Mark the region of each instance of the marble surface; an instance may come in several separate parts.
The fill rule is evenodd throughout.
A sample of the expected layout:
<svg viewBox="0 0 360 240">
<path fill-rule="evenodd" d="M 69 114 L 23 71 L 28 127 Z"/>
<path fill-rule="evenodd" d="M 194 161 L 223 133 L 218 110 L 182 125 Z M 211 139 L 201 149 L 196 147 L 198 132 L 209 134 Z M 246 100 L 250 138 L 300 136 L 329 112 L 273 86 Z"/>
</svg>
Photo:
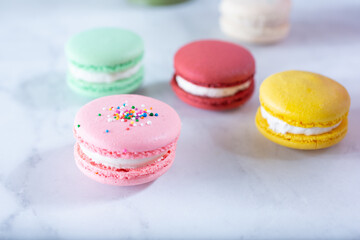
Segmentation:
<svg viewBox="0 0 360 240">
<path fill-rule="evenodd" d="M 211 112 L 193 108 L 179 101 L 170 90 L 169 82 L 173 72 L 172 61 L 173 55 L 178 48 L 189 41 L 206 38 L 227 39 L 218 29 L 218 1 L 196 0 L 169 7 L 144 7 L 132 5 L 122 0 L 102 1 L 0 1 L 0 106 L 2 110 L 0 121 L 1 140 L 0 177 L 0 238 L 93 239 L 120 238 L 240 238 L 244 239 L 257 238 L 332 238 L 351 239 L 360 238 L 360 87 L 359 83 L 360 43 L 360 1 L 308 1 L 294 0 L 291 33 L 286 40 L 278 44 L 267 46 L 246 45 L 253 53 L 257 62 L 256 91 L 252 99 L 240 109 L 227 112 Z M 96 26 L 117 26 L 132 29 L 144 38 L 146 45 L 146 80 L 137 93 L 157 98 L 171 104 L 182 118 L 183 126 L 175 163 L 168 173 L 156 181 L 145 185 L 123 188 L 101 185 L 83 176 L 74 164 L 72 126 L 74 116 L 78 109 L 89 100 L 73 94 L 65 84 L 67 66 L 63 46 L 70 36 L 82 30 Z M 322 73 L 339 81 L 347 88 L 353 100 L 349 116 L 349 133 L 341 143 L 331 148 L 317 151 L 297 151 L 278 146 L 262 137 L 254 125 L 254 118 L 258 105 L 258 88 L 263 79 L 270 74 L 287 69 L 298 69 Z"/>
</svg>

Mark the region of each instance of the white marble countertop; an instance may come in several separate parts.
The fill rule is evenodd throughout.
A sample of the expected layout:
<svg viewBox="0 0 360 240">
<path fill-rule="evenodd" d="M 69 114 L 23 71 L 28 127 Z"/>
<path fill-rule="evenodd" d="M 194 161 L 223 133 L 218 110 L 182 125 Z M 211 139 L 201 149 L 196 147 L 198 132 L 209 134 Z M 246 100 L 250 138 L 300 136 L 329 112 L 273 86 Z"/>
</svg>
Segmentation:
<svg viewBox="0 0 360 240">
<path fill-rule="evenodd" d="M 250 101 L 238 110 L 227 112 L 213 112 L 196 109 L 187 105 L 176 98 L 168 85 L 173 72 L 172 63 L 173 55 L 178 48 L 189 41 L 206 38 L 228 39 L 219 31 L 217 1 L 196 0 L 175 6 L 148 8 L 130 5 L 122 0 L 94 1 L 45 1 L 0 1 L 0 106 L 2 110 L 0 121 L 1 138 L 0 179 L 0 238 L 82 238 L 86 239 L 125 238 L 304 238 L 360 238 L 360 83 L 360 6 L 359 1 L 308 1 L 295 0 L 292 15 L 292 29 L 289 37 L 279 44 L 268 46 L 245 45 L 252 51 L 257 61 L 256 92 Z M 83 176 L 74 164 L 72 126 L 75 112 L 89 100 L 71 93 L 65 83 L 67 65 L 63 46 L 70 36 L 82 30 L 96 26 L 117 26 L 132 29 L 144 38 L 146 45 L 146 76 L 144 84 L 138 93 L 157 98 L 171 104 L 182 118 L 183 126 L 175 163 L 168 173 L 152 183 L 134 187 L 113 187 L 99 184 Z M 274 72 L 296 69 L 318 72 L 337 80 L 347 88 L 352 98 L 348 135 L 341 143 L 329 149 L 314 151 L 297 151 L 278 146 L 264 138 L 255 127 L 254 118 L 258 105 L 258 88 L 263 79 Z"/>
</svg>

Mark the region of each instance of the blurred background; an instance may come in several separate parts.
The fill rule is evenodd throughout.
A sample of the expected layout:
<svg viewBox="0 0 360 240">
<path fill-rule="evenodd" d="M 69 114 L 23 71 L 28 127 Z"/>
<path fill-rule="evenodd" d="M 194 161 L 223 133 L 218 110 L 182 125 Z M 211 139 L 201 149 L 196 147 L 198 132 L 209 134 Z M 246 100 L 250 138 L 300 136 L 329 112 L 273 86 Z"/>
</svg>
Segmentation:
<svg viewBox="0 0 360 240">
<path fill-rule="evenodd" d="M 291 28 L 289 36 L 279 43 L 262 46 L 236 42 L 251 50 L 256 60 L 256 90 L 251 100 L 240 109 L 228 112 L 210 112 L 192 108 L 176 98 L 169 85 L 173 72 L 173 57 L 178 48 L 191 41 L 201 39 L 219 39 L 234 41 L 223 34 L 219 27 L 219 0 L 192 0 L 168 6 L 147 6 L 123 0 L 89 1 L 2 1 L 0 3 L 0 106 L 2 110 L 0 121 L 0 238 L 71 238 L 101 239 L 110 238 L 168 238 L 261 238 L 341 238 L 360 238 L 360 174 L 360 143 L 358 139 L 360 116 L 360 0 L 328 1 L 323 0 L 311 1 L 294 0 L 291 15 Z M 72 128 L 74 116 L 79 108 L 91 100 L 74 94 L 66 85 L 67 64 L 64 49 L 67 40 L 73 35 L 83 30 L 104 26 L 111 26 L 131 29 L 142 37 L 145 43 L 145 77 L 143 86 L 135 92 L 165 101 L 177 110 L 183 122 L 182 134 L 178 144 L 177 158 L 171 170 L 155 182 L 135 187 L 120 188 L 100 185 L 81 175 L 73 161 L 73 143 Z M 313 71 L 335 79 L 347 88 L 352 99 L 349 121 L 349 133 L 341 143 L 329 149 L 312 152 L 297 151 L 274 145 L 259 134 L 254 126 L 254 118 L 258 105 L 258 88 L 263 80 L 271 74 L 290 69 Z"/>
</svg>

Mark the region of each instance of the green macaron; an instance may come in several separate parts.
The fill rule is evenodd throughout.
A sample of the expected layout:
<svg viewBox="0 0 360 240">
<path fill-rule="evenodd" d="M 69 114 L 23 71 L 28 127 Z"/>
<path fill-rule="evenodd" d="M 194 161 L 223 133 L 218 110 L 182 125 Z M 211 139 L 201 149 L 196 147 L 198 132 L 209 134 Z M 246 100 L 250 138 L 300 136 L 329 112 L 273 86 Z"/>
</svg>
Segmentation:
<svg viewBox="0 0 360 240">
<path fill-rule="evenodd" d="M 187 1 L 188 0 L 128 0 L 131 2 L 139 4 L 156 5 L 167 5 L 174 4 Z"/>
<path fill-rule="evenodd" d="M 128 30 L 116 28 L 96 28 L 79 33 L 72 37 L 68 42 L 66 46 L 66 53 L 69 63 L 68 84 L 75 92 L 92 97 L 97 97 L 115 94 L 124 94 L 132 92 L 140 86 L 144 75 L 144 70 L 142 64 L 142 60 L 144 53 L 144 45 L 140 36 Z"/>
</svg>

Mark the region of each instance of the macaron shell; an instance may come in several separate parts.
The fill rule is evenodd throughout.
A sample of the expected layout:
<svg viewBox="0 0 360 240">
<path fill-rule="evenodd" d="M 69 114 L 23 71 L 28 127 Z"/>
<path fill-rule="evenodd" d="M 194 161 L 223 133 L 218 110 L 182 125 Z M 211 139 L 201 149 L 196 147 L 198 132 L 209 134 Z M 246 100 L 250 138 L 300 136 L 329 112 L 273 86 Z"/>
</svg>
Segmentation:
<svg viewBox="0 0 360 240">
<path fill-rule="evenodd" d="M 299 71 L 286 71 L 272 75 L 265 80 L 260 87 L 260 103 L 269 113 L 293 126 L 306 127 L 326 127 L 334 125 L 346 117 L 350 106 L 350 97 L 347 91 L 342 85 L 331 79 L 321 75 L 309 72 Z"/>
<path fill-rule="evenodd" d="M 175 147 L 170 149 L 165 159 L 150 165 L 144 167 L 140 169 L 116 170 L 109 169 L 91 162 L 89 158 L 84 154 L 81 151 L 78 144 L 75 144 L 74 152 L 75 156 L 75 161 L 80 171 L 90 178 L 100 183 L 113 185 L 120 186 L 128 186 L 141 184 L 153 181 L 165 173 L 171 166 L 175 157 Z"/>
<path fill-rule="evenodd" d="M 66 53 L 70 61 L 81 65 L 100 66 L 113 66 L 130 61 L 142 55 L 144 51 L 144 45 L 140 36 L 133 32 L 128 30 L 115 28 L 95 28 L 79 33 L 71 38 L 68 42 L 66 48 Z"/>
<path fill-rule="evenodd" d="M 334 145 L 340 142 L 345 136 L 347 132 L 348 124 L 347 118 L 344 119 L 338 127 L 327 133 L 322 134 L 318 135 L 309 136 L 301 134 L 283 134 L 277 133 L 271 130 L 266 120 L 262 116 L 259 108 L 256 115 L 255 122 L 258 129 L 265 137 L 274 142 L 283 146 L 296 149 L 311 150 L 326 148 Z"/>
<path fill-rule="evenodd" d="M 215 40 L 205 40 L 201 41 L 196 41 L 188 44 L 179 49 L 175 55 L 174 60 L 175 74 L 180 76 L 186 80 L 195 84 L 206 87 L 211 86 L 216 87 L 220 85 L 225 86 L 233 86 L 246 81 L 250 78 L 252 78 L 255 72 L 255 62 L 253 57 L 247 49 L 235 44 L 227 42 Z"/>
<path fill-rule="evenodd" d="M 149 151 L 161 148 L 170 144 L 177 140 L 180 134 L 181 122 L 179 117 L 175 110 L 168 105 L 156 99 L 138 95 L 114 95 L 96 99 L 82 107 L 78 112 L 75 118 L 74 126 L 78 136 L 88 144 L 109 151 L 117 151 L 138 152 Z M 123 105 L 127 101 L 126 109 L 131 109 L 133 105 L 136 108 L 146 109 L 153 112 L 154 116 L 149 115 L 143 119 L 139 119 L 139 123 L 134 120 L 127 120 L 125 123 L 120 120 L 115 120 L 113 115 L 117 110 L 121 111 L 119 107 Z M 135 122 L 138 126 L 130 126 L 131 121 Z M 114 118 L 114 121 L 107 121 Z M 158 116 L 154 115 L 158 112 Z"/>
<path fill-rule="evenodd" d="M 68 75 L 67 82 L 70 88 L 77 93 L 86 96 L 94 98 L 111 95 L 116 94 L 126 94 L 130 93 L 134 91 L 141 86 L 144 75 L 144 71 L 142 67 L 137 73 L 130 77 L 125 79 L 120 80 L 110 83 L 91 83 L 81 80 L 73 78 L 70 74 Z"/>
<path fill-rule="evenodd" d="M 260 44 L 268 44 L 280 41 L 287 36 L 291 26 L 287 23 L 278 26 L 268 27 L 264 26 L 260 28 L 251 27 L 249 26 L 245 27 L 241 24 L 234 22 L 223 16 L 220 19 L 220 26 L 222 31 L 229 36 L 235 39 L 239 39 L 239 40 L 251 43 Z"/>
<path fill-rule="evenodd" d="M 291 0 L 255 0 L 257 1 L 251 0 L 222 0 L 220 6 L 220 12 L 237 16 L 248 17 L 260 17 L 264 19 L 265 17 L 272 18 L 288 18 L 291 7 Z"/>
<path fill-rule="evenodd" d="M 240 91 L 236 94 L 232 96 L 221 98 L 213 98 L 197 96 L 191 94 L 186 92 L 177 85 L 176 78 L 175 74 L 171 82 L 172 89 L 179 98 L 186 103 L 195 107 L 210 110 L 226 110 L 235 108 L 240 106 L 247 102 L 252 95 L 254 91 L 254 87 L 255 83 L 253 79 L 251 80 L 252 82 L 248 89 Z"/>
</svg>

